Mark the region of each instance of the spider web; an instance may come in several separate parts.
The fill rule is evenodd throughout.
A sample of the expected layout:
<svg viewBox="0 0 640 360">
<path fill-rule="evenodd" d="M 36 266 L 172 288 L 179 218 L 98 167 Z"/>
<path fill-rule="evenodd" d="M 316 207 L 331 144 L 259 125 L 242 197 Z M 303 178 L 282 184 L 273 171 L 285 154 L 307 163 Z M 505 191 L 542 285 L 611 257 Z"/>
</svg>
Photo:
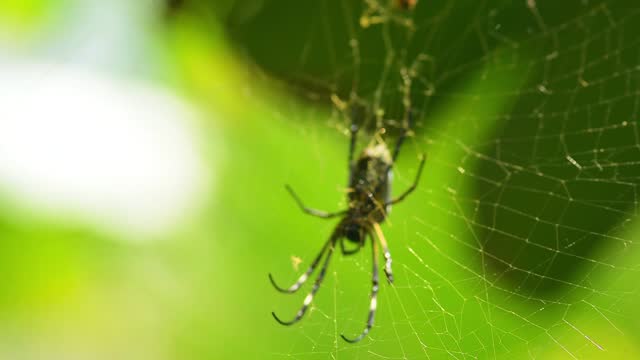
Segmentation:
<svg viewBox="0 0 640 360">
<path fill-rule="evenodd" d="M 395 194 L 411 184 L 417 165 L 416 157 L 422 150 L 428 154 L 425 174 L 417 191 L 395 208 L 384 228 L 394 257 L 395 286 L 381 285 L 376 323 L 369 337 L 356 345 L 343 344 L 339 334 L 356 335 L 364 326 L 370 283 L 370 244 L 355 257 L 334 256 L 328 278 L 308 317 L 296 325 L 298 335 L 287 332 L 291 340 L 286 347 L 270 349 L 273 358 L 370 358 L 374 359 L 555 357 L 560 358 L 609 357 L 629 348 L 638 327 L 633 303 L 637 304 L 640 257 L 637 240 L 638 188 L 640 177 L 640 139 L 638 130 L 640 70 L 640 9 L 622 1 L 565 1 L 561 6 L 549 1 L 454 2 L 420 0 L 414 10 L 403 13 L 385 1 L 367 0 L 362 3 L 322 1 L 299 23 L 307 22 L 294 63 L 261 65 L 301 89 L 308 99 L 328 102 L 333 110 L 327 125 L 345 133 L 356 107 L 373 132 L 388 128 L 391 143 L 396 130 L 413 113 L 415 136 L 405 146 L 396 169 Z M 304 243 L 298 250 L 304 267 L 319 249 Z M 321 229 L 328 234 L 333 224 Z M 267 11 L 263 18 L 275 16 Z"/>
</svg>

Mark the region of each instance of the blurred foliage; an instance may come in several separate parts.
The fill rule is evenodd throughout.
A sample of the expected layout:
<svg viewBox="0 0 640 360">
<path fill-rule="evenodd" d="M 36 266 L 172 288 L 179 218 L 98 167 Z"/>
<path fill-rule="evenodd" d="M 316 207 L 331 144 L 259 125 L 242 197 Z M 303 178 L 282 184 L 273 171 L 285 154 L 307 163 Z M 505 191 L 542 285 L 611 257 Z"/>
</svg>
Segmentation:
<svg viewBox="0 0 640 360">
<path fill-rule="evenodd" d="M 210 156 L 218 179 L 210 205 L 189 227 L 151 244 L 128 242 L 63 221 L 59 223 L 6 208 L 0 222 L 3 283 L 0 312 L 9 325 L 3 332 L 26 334 L 27 341 L 86 346 L 128 358 L 178 359 L 283 358 L 315 359 L 336 358 L 473 358 L 632 358 L 640 356 L 637 273 L 640 254 L 635 239 L 640 230 L 636 216 L 639 144 L 635 129 L 638 113 L 638 49 L 634 37 L 640 26 L 633 1 L 538 3 L 541 23 L 521 1 L 421 1 L 413 14 L 393 13 L 401 19 L 414 19 L 415 33 L 391 24 L 362 28 L 363 1 L 219 1 L 193 0 L 173 9 L 161 35 L 179 83 L 177 91 L 189 94 L 207 113 L 207 137 L 213 143 Z M 398 163 L 395 194 L 410 183 L 417 165 L 416 154 L 426 150 L 429 160 L 419 190 L 395 209 L 384 229 L 394 257 L 396 285 L 382 284 L 376 324 L 370 338 L 355 346 L 341 342 L 339 333 L 355 334 L 364 326 L 369 288 L 369 247 L 350 259 L 337 254 L 312 310 L 301 323 L 288 329 L 275 323 L 268 312 L 293 315 L 304 295 L 287 297 L 274 291 L 266 278 L 269 271 L 284 281 L 296 278 L 290 256 L 300 256 L 306 266 L 335 225 L 304 217 L 283 189 L 284 182 L 293 185 L 309 205 L 330 210 L 345 206 L 342 189 L 347 178 L 347 137 L 340 132 L 348 120 L 331 106 L 331 95 L 364 103 L 371 118 L 382 108 L 385 121 L 405 117 L 401 70 L 411 66 L 420 53 L 429 57 L 419 68 L 420 79 L 411 86 L 410 99 L 418 125 L 414 139 L 406 146 Z M 361 62 L 354 61 L 350 39 L 358 39 Z M 1 9 L 15 19 L 23 16 L 16 5 Z M 565 157 L 573 153 L 577 163 L 594 165 L 580 171 Z M 150 67 L 166 59 L 148 59 Z M 381 88 L 382 73 L 389 73 Z"/>
<path fill-rule="evenodd" d="M 38 0 L 5 0 L 0 6 L 0 17 L 6 22 L 10 23 L 15 26 L 25 29 L 31 26 L 41 20 L 45 13 L 47 8 L 46 4 Z"/>
</svg>

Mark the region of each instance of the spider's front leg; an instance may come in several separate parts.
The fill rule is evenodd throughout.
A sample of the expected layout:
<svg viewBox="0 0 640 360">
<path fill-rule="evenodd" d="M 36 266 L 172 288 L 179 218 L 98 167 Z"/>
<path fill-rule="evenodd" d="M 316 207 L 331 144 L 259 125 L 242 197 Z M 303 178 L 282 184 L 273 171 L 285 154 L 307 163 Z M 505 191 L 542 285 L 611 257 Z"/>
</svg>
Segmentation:
<svg viewBox="0 0 640 360">
<path fill-rule="evenodd" d="M 279 291 L 285 293 L 295 293 L 308 279 L 311 274 L 315 270 L 317 266 L 327 249 L 334 240 L 332 236 L 325 244 L 305 273 L 303 273 L 295 283 L 288 288 L 284 288 L 279 286 L 275 281 L 271 273 L 269 273 L 269 278 L 273 286 Z"/>
<path fill-rule="evenodd" d="M 377 296 L 379 288 L 378 269 L 378 251 L 377 244 L 371 236 L 372 244 L 372 260 L 373 264 L 372 273 L 372 286 L 370 298 L 370 303 L 369 312 L 367 317 L 367 321 L 364 329 L 360 335 L 353 339 L 349 338 L 342 334 L 341 333 L 341 337 L 346 341 L 350 343 L 354 343 L 358 342 L 364 338 L 370 331 L 374 323 L 374 320 L 377 307 Z"/>
<path fill-rule="evenodd" d="M 380 226 L 379 223 L 373 223 L 373 227 L 380 242 L 382 246 L 383 254 L 385 261 L 384 271 L 389 283 L 393 283 L 394 279 L 392 269 L 391 267 L 392 261 L 391 255 L 389 250 L 388 245 Z"/>
<path fill-rule="evenodd" d="M 309 307 L 321 285 L 326 274 L 327 269 L 335 247 L 335 243 L 337 239 L 335 232 L 330 239 L 328 243 L 328 248 L 326 257 L 323 264 L 310 292 L 309 292 L 305 298 L 302 306 L 291 321 L 283 321 L 272 311 L 272 315 L 277 322 L 283 325 L 291 325 L 299 321 L 304 315 Z"/>
</svg>

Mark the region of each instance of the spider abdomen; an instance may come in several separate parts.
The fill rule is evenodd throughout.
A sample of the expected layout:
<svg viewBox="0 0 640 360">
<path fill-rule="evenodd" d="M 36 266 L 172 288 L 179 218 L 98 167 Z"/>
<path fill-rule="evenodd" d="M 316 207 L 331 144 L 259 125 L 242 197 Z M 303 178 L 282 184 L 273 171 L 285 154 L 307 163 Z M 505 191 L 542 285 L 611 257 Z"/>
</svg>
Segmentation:
<svg viewBox="0 0 640 360">
<path fill-rule="evenodd" d="M 367 147 L 353 165 L 349 187 L 349 193 L 350 211 L 352 218 L 358 218 L 365 222 L 372 223 L 374 222 L 379 223 L 383 221 L 390 209 L 389 203 L 391 199 L 391 184 L 392 174 L 391 169 L 392 159 L 388 149 L 385 144 L 379 144 Z"/>
</svg>

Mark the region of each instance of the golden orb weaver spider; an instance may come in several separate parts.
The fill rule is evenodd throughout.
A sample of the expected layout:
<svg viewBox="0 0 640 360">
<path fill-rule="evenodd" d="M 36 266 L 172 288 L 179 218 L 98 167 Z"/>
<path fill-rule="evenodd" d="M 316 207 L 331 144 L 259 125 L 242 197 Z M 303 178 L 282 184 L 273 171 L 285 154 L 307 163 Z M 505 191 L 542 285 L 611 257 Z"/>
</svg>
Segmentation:
<svg viewBox="0 0 640 360">
<path fill-rule="evenodd" d="M 425 163 L 425 155 L 421 155 L 418 170 L 411 186 L 396 198 L 391 198 L 392 167 L 409 132 L 409 126 L 405 126 L 397 141 L 392 156 L 384 142 L 380 141 L 376 144 L 367 146 L 354 162 L 353 157 L 359 128 L 352 122 L 350 129 L 351 135 L 348 160 L 349 164 L 349 209 L 331 213 L 307 207 L 289 185 L 285 187 L 301 209 L 308 214 L 325 219 L 344 216 L 309 267 L 294 284 L 287 288 L 283 288 L 277 285 L 271 274 L 269 274 L 270 281 L 277 290 L 284 293 L 295 293 L 308 279 L 326 252 L 326 256 L 320 271 L 311 290 L 305 298 L 302 306 L 293 319 L 289 321 L 283 321 L 272 312 L 274 319 L 282 325 L 291 325 L 297 322 L 303 317 L 322 283 L 336 244 L 339 242 L 343 255 L 355 254 L 364 246 L 367 236 L 371 239 L 373 260 L 372 283 L 369 312 L 365 328 L 360 335 L 352 339 L 340 335 L 346 342 L 355 343 L 366 337 L 373 325 L 377 304 L 377 295 L 379 288 L 378 263 L 378 246 L 371 231 L 375 232 L 381 243 L 385 261 L 384 271 L 389 283 L 393 283 L 393 276 L 391 268 L 392 259 L 385 239 L 379 226 L 385 219 L 393 204 L 399 203 L 416 189 Z M 354 250 L 348 250 L 345 246 L 345 239 L 358 245 Z M 407 121 L 411 125 L 411 110 Z"/>
</svg>

